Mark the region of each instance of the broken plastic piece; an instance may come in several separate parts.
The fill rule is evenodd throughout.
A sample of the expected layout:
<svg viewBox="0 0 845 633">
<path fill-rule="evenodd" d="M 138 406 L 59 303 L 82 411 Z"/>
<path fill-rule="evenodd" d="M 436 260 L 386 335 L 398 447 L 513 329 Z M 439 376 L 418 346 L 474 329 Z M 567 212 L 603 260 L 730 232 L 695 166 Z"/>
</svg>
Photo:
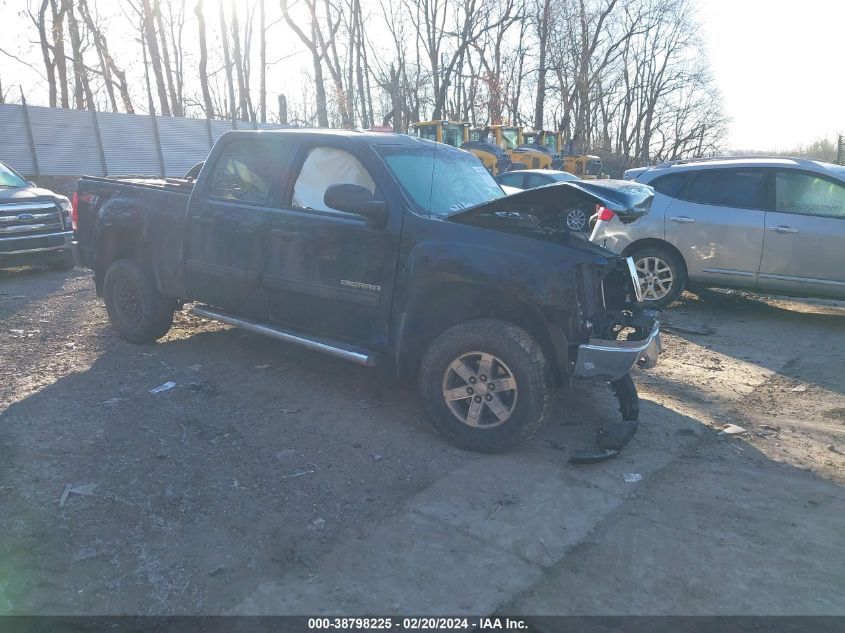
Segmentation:
<svg viewBox="0 0 845 633">
<path fill-rule="evenodd" d="M 719 432 L 719 435 L 736 435 L 745 433 L 747 431 L 744 428 L 734 424 L 729 424 Z"/>
<path fill-rule="evenodd" d="M 629 474 L 624 474 L 623 478 L 624 482 L 629 483 L 636 483 L 643 480 L 642 474 L 636 473 L 627 473 Z"/>
<path fill-rule="evenodd" d="M 159 386 L 149 390 L 149 393 L 153 394 L 157 394 L 162 392 L 167 391 L 175 387 L 177 383 L 169 381 Z"/>
</svg>

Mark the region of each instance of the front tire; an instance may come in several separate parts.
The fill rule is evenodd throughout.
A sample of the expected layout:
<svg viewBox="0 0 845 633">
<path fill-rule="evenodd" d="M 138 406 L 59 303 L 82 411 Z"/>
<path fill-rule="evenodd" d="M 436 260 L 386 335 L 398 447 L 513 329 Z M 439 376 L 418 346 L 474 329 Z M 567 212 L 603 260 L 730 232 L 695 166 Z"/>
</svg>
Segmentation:
<svg viewBox="0 0 845 633">
<path fill-rule="evenodd" d="M 135 344 L 151 343 L 162 337 L 170 328 L 172 324 L 175 302 L 162 295 L 158 291 L 153 273 L 150 268 L 133 259 L 121 259 L 111 264 L 104 279 L 104 297 L 107 310 L 112 325 L 121 338 Z"/>
<path fill-rule="evenodd" d="M 676 253 L 668 249 L 659 247 L 648 247 L 634 251 L 631 255 L 635 264 L 644 300 L 652 305 L 662 308 L 677 300 L 685 288 L 687 280 L 685 265 Z"/>
<path fill-rule="evenodd" d="M 547 416 L 551 397 L 551 383 L 546 360 L 538 343 L 524 330 L 512 324 L 495 320 L 472 320 L 460 324 L 446 331 L 433 342 L 424 355 L 419 374 L 419 390 L 432 428 L 450 442 L 463 449 L 487 453 L 496 453 L 509 450 L 533 436 Z"/>
</svg>

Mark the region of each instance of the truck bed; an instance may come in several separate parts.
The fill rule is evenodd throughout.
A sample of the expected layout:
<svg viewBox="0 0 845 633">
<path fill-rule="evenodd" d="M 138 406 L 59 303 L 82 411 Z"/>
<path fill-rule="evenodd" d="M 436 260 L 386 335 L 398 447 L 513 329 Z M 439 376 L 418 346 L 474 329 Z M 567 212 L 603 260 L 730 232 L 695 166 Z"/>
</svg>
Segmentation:
<svg viewBox="0 0 845 633">
<path fill-rule="evenodd" d="M 80 183 L 84 181 L 135 186 L 143 188 L 172 191 L 189 195 L 193 188 L 194 184 L 194 180 L 179 178 L 163 178 L 154 176 L 134 175 L 119 175 L 106 177 L 84 176 L 80 179 Z"/>
</svg>

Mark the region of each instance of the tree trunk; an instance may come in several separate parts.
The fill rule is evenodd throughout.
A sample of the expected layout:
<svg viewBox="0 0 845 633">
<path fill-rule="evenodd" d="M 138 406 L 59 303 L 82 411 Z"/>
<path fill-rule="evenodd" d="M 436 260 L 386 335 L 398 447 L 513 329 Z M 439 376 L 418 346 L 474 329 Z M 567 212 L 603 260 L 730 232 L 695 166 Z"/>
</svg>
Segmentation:
<svg viewBox="0 0 845 633">
<path fill-rule="evenodd" d="M 163 68 L 168 90 L 170 95 L 170 100 L 173 116 L 180 117 L 184 115 L 176 88 L 174 82 L 172 65 L 167 44 L 166 30 L 164 28 L 160 4 L 160 0 L 154 0 L 152 7 L 153 15 L 155 22 L 161 41 L 161 55 L 163 64 Z"/>
<path fill-rule="evenodd" d="M 219 3 L 219 11 L 220 31 L 224 54 L 224 62 L 228 92 L 228 115 L 231 121 L 236 120 L 236 110 L 234 85 L 229 48 L 224 10 L 222 0 Z"/>
<path fill-rule="evenodd" d="M 534 128 L 541 131 L 544 127 L 544 105 L 546 94 L 546 83 L 547 65 L 546 61 L 548 44 L 550 13 L 550 0 L 543 0 L 542 7 L 542 12 L 539 18 L 538 25 L 539 53 L 537 87 L 534 116 Z"/>
<path fill-rule="evenodd" d="M 154 15 L 150 4 L 150 0 L 142 0 L 143 16 L 143 26 L 146 44 L 149 55 L 149 63 L 151 64 L 154 75 L 162 113 L 163 116 L 171 116 L 171 110 L 168 102 L 168 98 L 157 40 Z"/>
<path fill-rule="evenodd" d="M 311 33 L 309 38 L 289 15 L 287 0 L 281 0 L 281 9 L 286 23 L 296 34 L 302 42 L 311 52 L 314 71 L 315 93 L 318 123 L 318 127 L 329 127 L 325 89 L 321 64 L 321 58 L 318 48 L 316 31 L 317 27 L 315 13 L 315 0 L 305 0 L 311 12 Z"/>
<path fill-rule="evenodd" d="M 233 41 L 233 55 L 238 85 L 240 119 L 245 122 L 250 120 L 249 113 L 248 92 L 245 84 L 244 67 L 241 51 L 240 41 L 239 26 L 236 7 L 236 0 L 232 0 L 231 5 L 231 25 Z"/>
<path fill-rule="evenodd" d="M 61 97 L 61 108 L 70 108 L 69 94 L 67 76 L 67 67 L 64 43 L 64 30 L 65 0 L 50 0 L 53 17 L 52 25 L 53 45 L 53 53 L 57 74 L 57 80 Z"/>
<path fill-rule="evenodd" d="M 67 17 L 72 51 L 72 60 L 74 75 L 74 100 L 77 109 L 85 109 L 87 104 L 88 109 L 95 109 L 83 57 L 83 49 L 79 25 L 74 12 L 72 0 L 65 0 L 65 9 Z"/>
<path fill-rule="evenodd" d="M 265 0 L 259 0 L 259 17 L 260 27 L 259 58 L 260 67 L 259 80 L 259 115 L 261 123 L 266 123 L 266 111 L 267 107 L 266 100 L 266 27 L 265 4 Z"/>
<path fill-rule="evenodd" d="M 48 83 L 49 106 L 53 108 L 57 107 L 57 89 L 55 73 L 55 63 L 50 56 L 50 44 L 47 37 L 46 20 L 46 12 L 49 5 L 49 0 L 42 0 L 38 13 L 36 24 L 39 34 L 39 40 L 45 69 L 45 73 Z"/>
<path fill-rule="evenodd" d="M 198 0 L 194 10 L 198 23 L 200 55 L 199 60 L 199 75 L 204 104 L 205 116 L 209 119 L 214 119 L 214 110 L 213 103 L 209 87 L 208 73 L 207 69 L 208 57 L 206 35 L 206 29 L 204 17 L 203 0 Z"/>
</svg>

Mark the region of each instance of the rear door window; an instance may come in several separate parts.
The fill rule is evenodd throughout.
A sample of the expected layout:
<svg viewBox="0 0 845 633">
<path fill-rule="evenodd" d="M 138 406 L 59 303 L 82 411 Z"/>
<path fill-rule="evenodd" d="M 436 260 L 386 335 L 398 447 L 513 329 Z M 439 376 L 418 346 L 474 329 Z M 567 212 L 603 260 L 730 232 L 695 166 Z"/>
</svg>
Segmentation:
<svg viewBox="0 0 845 633">
<path fill-rule="evenodd" d="M 775 176 L 775 189 L 776 211 L 787 213 L 831 217 L 845 218 L 845 186 L 816 174 L 794 171 L 778 171 Z"/>
<path fill-rule="evenodd" d="M 717 206 L 753 209 L 765 209 L 767 205 L 766 171 L 761 169 L 733 170 L 719 169 L 698 172 L 692 175 L 690 181 L 681 197 L 687 201 Z"/>
<path fill-rule="evenodd" d="M 214 198 L 261 206 L 269 206 L 271 194 L 281 175 L 282 165 L 280 149 L 274 144 L 251 140 L 234 140 L 227 144 L 216 163 L 210 180 L 209 195 Z"/>
</svg>

